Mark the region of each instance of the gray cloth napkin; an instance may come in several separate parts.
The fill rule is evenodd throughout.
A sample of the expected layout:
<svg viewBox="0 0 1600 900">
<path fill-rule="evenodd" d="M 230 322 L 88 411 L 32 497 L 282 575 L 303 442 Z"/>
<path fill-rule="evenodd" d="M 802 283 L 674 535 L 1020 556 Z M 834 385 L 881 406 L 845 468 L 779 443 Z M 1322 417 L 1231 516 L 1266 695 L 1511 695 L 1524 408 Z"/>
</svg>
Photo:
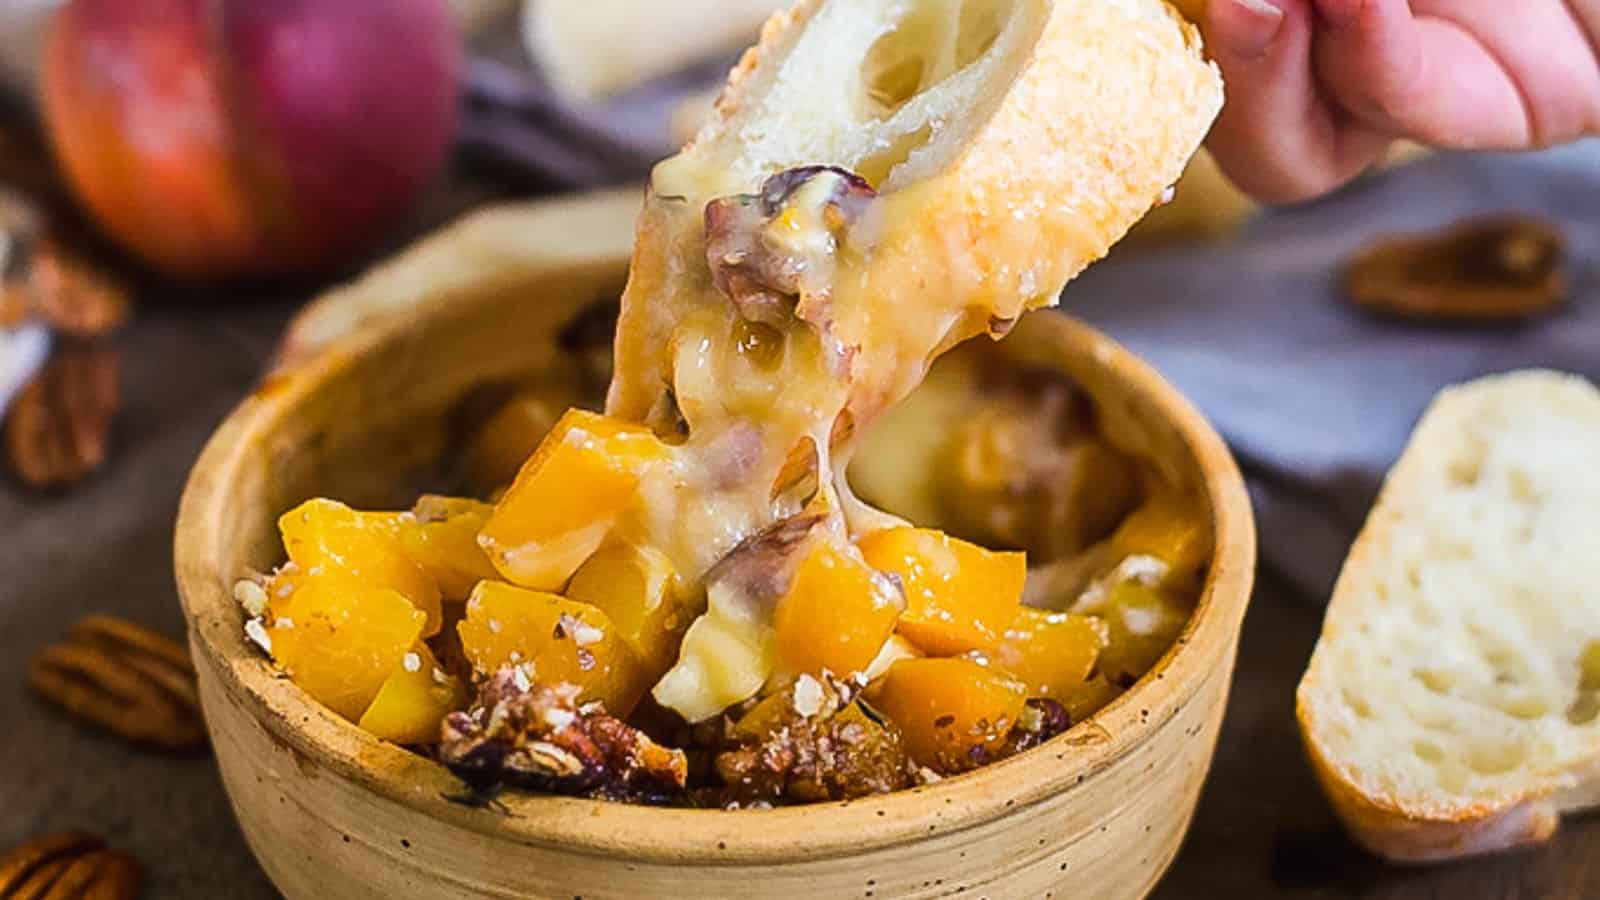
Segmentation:
<svg viewBox="0 0 1600 900">
<path fill-rule="evenodd" d="M 1395 462 L 1421 412 L 1440 388 L 1475 377 L 1529 367 L 1555 368 L 1600 380 L 1600 289 L 1591 269 L 1600 256 L 1600 142 L 1592 142 L 1534 155 L 1441 155 L 1368 180 L 1311 205 L 1264 213 L 1232 239 L 1114 255 L 1068 287 L 1062 307 L 1102 328 L 1155 365 L 1205 412 L 1232 446 L 1250 481 L 1258 518 L 1262 559 L 1319 602 L 1326 597 L 1388 469 Z M 1339 297 L 1340 266 L 1358 247 L 1383 234 L 1436 228 L 1473 214 L 1522 210 L 1562 224 L 1568 241 L 1574 297 L 1561 313 L 1522 326 L 1460 327 L 1418 325 L 1380 319 L 1349 308 Z"/>
</svg>

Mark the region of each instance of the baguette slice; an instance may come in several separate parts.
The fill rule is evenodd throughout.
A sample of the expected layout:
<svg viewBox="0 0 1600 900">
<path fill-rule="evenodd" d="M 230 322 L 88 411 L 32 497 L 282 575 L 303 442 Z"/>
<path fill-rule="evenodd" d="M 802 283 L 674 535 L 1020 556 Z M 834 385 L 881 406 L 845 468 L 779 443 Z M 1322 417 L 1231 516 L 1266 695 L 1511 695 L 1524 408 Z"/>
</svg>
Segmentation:
<svg viewBox="0 0 1600 900">
<path fill-rule="evenodd" d="M 805 0 L 769 21 L 759 42 L 736 67 L 710 121 L 685 150 L 653 171 L 619 319 L 607 412 L 683 441 L 669 475 L 640 487 L 642 513 L 628 534 L 666 553 L 685 584 L 707 585 L 707 608 L 683 637 L 677 663 L 652 690 L 655 701 L 696 723 L 756 694 L 778 671 L 772 596 L 789 555 L 817 539 L 853 555 L 850 538 L 900 523 L 856 500 L 844 475 L 860 435 L 916 386 L 938 354 L 977 334 L 1003 335 L 1023 312 L 1053 303 L 1068 280 L 1109 250 L 1181 174 L 1221 105 L 1221 78 L 1202 58 L 1197 31 L 1161 0 Z"/>
<path fill-rule="evenodd" d="M 1536 371 L 1490 378 L 1444 392 L 1424 418 L 1359 538 L 1334 591 L 1322 635 L 1298 691 L 1298 720 L 1311 763 L 1333 806 L 1357 840 L 1378 855 L 1399 861 L 1427 863 L 1541 842 L 1553 833 L 1563 812 L 1585 809 L 1600 801 L 1600 468 L 1600 392 L 1581 378 Z"/>
<path fill-rule="evenodd" d="M 713 116 L 682 154 L 656 167 L 652 197 L 675 197 L 696 211 L 712 198 L 758 191 L 766 177 L 798 166 L 831 165 L 858 172 L 879 191 L 885 211 L 868 262 L 836 278 L 835 295 L 871 296 L 875 306 L 898 306 L 908 325 L 940 332 L 928 349 L 941 350 L 1034 308 L 1052 303 L 1068 280 L 1109 251 L 1182 174 L 1221 107 L 1223 86 L 1215 67 L 1204 60 L 1198 30 L 1162 0 L 804 0 L 768 21 L 760 41 L 735 68 Z M 657 385 L 669 382 L 670 329 L 700 303 L 680 289 L 686 269 L 701 267 L 697 216 L 674 215 L 660 203 L 649 205 L 641 219 L 617 352 L 620 379 L 613 387 L 611 412 L 636 419 L 656 401 Z M 864 334 L 868 311 L 839 300 L 841 339 L 893 352 L 895 342 Z M 903 396 L 911 385 L 883 386 Z"/>
</svg>

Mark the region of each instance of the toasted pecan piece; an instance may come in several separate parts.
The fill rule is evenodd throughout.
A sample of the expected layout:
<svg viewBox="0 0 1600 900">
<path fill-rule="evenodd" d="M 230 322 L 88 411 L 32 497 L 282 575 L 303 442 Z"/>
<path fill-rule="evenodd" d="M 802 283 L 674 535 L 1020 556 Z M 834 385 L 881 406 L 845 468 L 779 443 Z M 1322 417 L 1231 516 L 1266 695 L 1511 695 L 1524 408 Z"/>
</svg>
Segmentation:
<svg viewBox="0 0 1600 900">
<path fill-rule="evenodd" d="M 183 647 L 163 636 L 131 622 L 99 615 L 85 618 L 74 629 L 68 641 L 46 648 L 29 663 L 29 682 L 36 691 L 77 718 L 138 744 L 173 751 L 194 750 L 206 743 L 192 661 Z"/>
<path fill-rule="evenodd" d="M 81 255 L 70 251 L 55 238 L 47 237 L 38 241 L 29 251 L 27 269 L 28 292 L 34 312 L 58 332 L 76 337 L 91 338 L 107 336 L 121 329 L 130 317 L 131 306 L 127 290 L 108 273 Z"/>
<path fill-rule="evenodd" d="M 0 327 L 12 328 L 32 319 L 43 321 L 56 333 L 81 338 L 105 337 L 120 329 L 128 320 L 131 308 L 128 291 L 119 280 L 90 260 L 88 256 L 67 246 L 45 211 L 29 196 L 0 188 Z"/>
<path fill-rule="evenodd" d="M 889 792 L 911 786 L 915 770 L 903 748 L 898 730 L 855 696 L 856 684 L 803 676 L 794 688 L 768 697 L 730 727 L 714 749 L 712 767 L 723 788 L 715 793 L 720 806 L 745 806 L 791 802 L 804 803 L 848 799 Z"/>
<path fill-rule="evenodd" d="M 1343 281 L 1349 300 L 1366 310 L 1410 319 L 1465 322 L 1527 319 L 1550 311 L 1563 301 L 1568 287 L 1562 271 L 1566 243 L 1556 226 L 1530 217 L 1502 215 L 1464 221 L 1436 233 L 1390 237 L 1366 247 L 1350 261 Z"/>
<path fill-rule="evenodd" d="M 74 343 L 58 350 L 28 385 L 17 395 L 0 432 L 0 450 L 7 467 L 24 483 L 40 489 L 62 488 L 77 483 L 98 469 L 108 457 L 111 428 L 120 405 L 120 353 L 109 347 Z"/>
<path fill-rule="evenodd" d="M 142 866 L 129 854 L 106 848 L 101 838 L 79 832 L 67 832 L 35 838 L 0 856 L 0 900 L 130 900 L 137 896 L 143 879 Z"/>
<path fill-rule="evenodd" d="M 550 793 L 644 803 L 669 803 L 681 798 L 687 782 L 687 761 L 683 752 L 658 744 L 637 728 L 606 714 L 600 703 L 578 705 L 576 686 L 533 684 L 517 666 L 505 666 L 489 677 L 473 710 L 451 714 L 444 720 L 439 755 L 444 764 L 479 794 L 488 794 L 505 785 Z"/>
</svg>

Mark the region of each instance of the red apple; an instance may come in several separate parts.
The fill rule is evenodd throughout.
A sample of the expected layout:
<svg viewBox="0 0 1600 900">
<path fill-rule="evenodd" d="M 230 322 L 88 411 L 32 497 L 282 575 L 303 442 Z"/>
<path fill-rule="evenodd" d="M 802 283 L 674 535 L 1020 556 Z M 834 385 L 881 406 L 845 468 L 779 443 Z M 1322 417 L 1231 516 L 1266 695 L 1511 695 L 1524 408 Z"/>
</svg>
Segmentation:
<svg viewBox="0 0 1600 900">
<path fill-rule="evenodd" d="M 43 100 L 48 129 L 58 159 L 80 201 L 113 238 L 157 266 L 175 274 L 209 276 L 301 270 L 328 263 L 374 239 L 404 209 L 443 163 L 455 133 L 461 41 L 444 0 L 71 0 L 57 14 L 48 37 L 43 74 Z"/>
</svg>

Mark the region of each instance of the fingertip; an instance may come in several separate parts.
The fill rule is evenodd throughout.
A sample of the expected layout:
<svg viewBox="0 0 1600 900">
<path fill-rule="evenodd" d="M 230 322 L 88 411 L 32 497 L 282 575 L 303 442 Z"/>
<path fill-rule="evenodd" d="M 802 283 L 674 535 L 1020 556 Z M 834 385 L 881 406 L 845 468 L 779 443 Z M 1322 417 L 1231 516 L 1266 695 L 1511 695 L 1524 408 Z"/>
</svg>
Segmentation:
<svg viewBox="0 0 1600 900">
<path fill-rule="evenodd" d="M 1358 27 L 1370 21 L 1375 14 L 1378 4 L 1372 0 L 1315 0 L 1315 8 L 1318 15 L 1326 25 L 1337 28 L 1351 28 Z"/>
<path fill-rule="evenodd" d="M 1265 55 L 1282 31 L 1285 19 L 1284 10 L 1268 0 L 1211 0 L 1206 9 L 1206 36 L 1212 44 L 1214 53 L 1219 53 L 1238 61 L 1253 61 Z"/>
</svg>

